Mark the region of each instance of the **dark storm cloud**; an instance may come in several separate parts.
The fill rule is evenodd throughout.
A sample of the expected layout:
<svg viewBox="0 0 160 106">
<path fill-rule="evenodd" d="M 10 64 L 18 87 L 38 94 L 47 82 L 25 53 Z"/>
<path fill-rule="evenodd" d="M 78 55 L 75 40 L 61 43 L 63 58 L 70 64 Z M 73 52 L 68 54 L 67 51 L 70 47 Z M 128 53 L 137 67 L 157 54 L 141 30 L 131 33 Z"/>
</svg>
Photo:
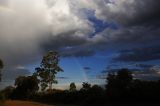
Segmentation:
<svg viewBox="0 0 160 106">
<path fill-rule="evenodd" d="M 112 29 L 107 29 L 101 33 L 97 34 L 99 35 L 94 36 L 98 38 L 96 39 L 100 41 L 96 43 L 98 43 L 103 42 L 107 44 L 106 46 L 115 47 L 113 46 L 118 46 L 118 48 L 132 47 L 139 46 L 143 46 L 145 42 L 146 47 L 148 45 L 153 45 L 155 42 L 155 44 L 159 42 L 160 38 L 159 33 L 160 35 L 160 30 L 159 26 L 158 28 L 147 27 L 141 26 L 135 26 L 137 27 L 133 26 L 135 27 L 120 28 L 116 30 Z"/>
<path fill-rule="evenodd" d="M 158 0 L 135 0 L 135 2 L 133 6 L 134 6 L 134 10 L 132 10 L 136 12 L 131 16 L 133 16 L 132 18 L 128 20 L 128 25 L 137 25 L 135 26 L 139 25 L 152 26 L 156 26 L 158 25 L 159 27 L 160 23 L 160 5 L 159 7 L 160 1 Z"/>
<path fill-rule="evenodd" d="M 8 5 L 2 10 L 0 23 L 1 31 L 0 41 L 1 43 L 0 48 L 2 48 L 0 51 L 1 52 L 0 56 L 9 64 L 15 63 L 13 65 L 20 63 L 26 64 L 38 60 L 39 57 L 47 51 L 54 50 L 60 51 L 64 56 L 75 56 L 79 57 L 88 56 L 92 56 L 96 53 L 95 50 L 98 51 L 106 49 L 107 47 L 111 47 L 122 46 L 119 48 L 123 48 L 123 46 L 134 46 L 148 42 L 148 41 L 153 42 L 160 40 L 159 34 L 160 32 L 160 28 L 156 26 L 159 21 L 158 15 L 159 7 L 158 8 L 159 1 L 153 0 L 154 1 L 148 0 L 134 0 L 130 1 L 124 0 L 116 0 L 111 2 L 110 0 L 105 1 L 101 0 L 95 1 L 73 1 L 62 0 L 56 1 L 47 0 L 47 2 L 43 0 L 37 1 L 39 0 L 32 1 L 32 0 L 20 2 L 17 0 L 8 0 L 8 3 L 13 5 Z M 92 15 L 94 15 L 95 20 L 92 20 L 86 18 L 88 14 L 83 13 L 83 16 L 77 13 L 82 13 L 82 8 L 84 8 L 93 11 Z M 102 25 L 104 21 L 110 23 L 115 20 L 116 25 L 119 24 L 117 29 L 112 29 L 106 28 Z M 99 27 L 103 27 L 104 32 L 100 32 L 91 38 L 89 36 L 96 31 L 100 29 Z M 128 27 L 123 27 L 120 25 L 124 23 L 131 25 Z M 73 2 L 75 2 L 74 11 L 72 6 Z M 35 4 L 39 4 L 36 10 L 35 8 Z M 99 26 L 97 30 L 94 24 Z M 27 6 L 30 6 L 29 10 Z M 99 20 L 98 23 L 96 20 Z M 9 54 L 12 53 L 12 56 Z M 12 25 L 9 24 L 12 23 Z"/>
<path fill-rule="evenodd" d="M 142 62 L 146 61 L 159 60 L 160 58 L 160 46 L 149 46 L 151 47 L 139 48 L 128 50 L 125 51 L 127 52 L 122 51 L 124 52 L 120 52 L 118 56 L 113 59 L 113 61 L 117 61 L 128 62 Z"/>
<path fill-rule="evenodd" d="M 83 37 L 76 36 L 72 35 L 75 33 L 70 32 L 68 35 L 66 32 L 66 35 L 61 35 L 54 37 L 51 35 L 50 34 L 49 39 L 44 42 L 41 46 L 43 50 L 43 51 L 54 50 L 60 51 L 71 50 L 71 48 L 74 48 L 80 45 L 82 45 L 86 43 L 88 41 Z"/>
<path fill-rule="evenodd" d="M 96 2 L 95 2 L 96 7 L 95 12 L 96 17 L 103 20 L 107 22 L 114 22 L 118 24 L 118 29 L 113 29 L 107 28 L 102 32 L 94 36 L 96 44 L 97 45 L 106 45 L 107 48 L 110 48 L 119 50 L 131 48 L 130 49 L 137 47 L 142 48 L 140 47 L 144 48 L 144 43 L 146 47 L 147 46 L 150 46 L 155 45 L 157 47 L 158 44 L 159 46 L 160 36 L 160 17 L 159 12 L 160 14 L 160 8 L 159 6 L 160 2 L 157 0 L 129 0 L 131 1 L 125 0 L 112 0 L 113 2 L 108 4 L 108 2 L 105 2 L 100 0 Z M 148 58 L 152 58 L 153 56 L 152 57 L 148 57 Z"/>
<path fill-rule="evenodd" d="M 111 0 L 114 2 L 107 2 L 100 0 L 98 1 L 96 1 L 95 4 L 96 9 L 95 14 L 99 19 L 104 19 L 102 20 L 116 22 L 123 25 L 144 25 L 151 24 L 159 22 L 160 17 L 159 12 L 160 14 L 160 6 L 159 8 L 160 1 L 158 0 Z"/>
<path fill-rule="evenodd" d="M 116 49 L 122 49 L 139 47 L 147 46 L 156 45 L 153 50 L 148 50 L 149 52 L 144 55 L 143 51 L 147 51 L 142 48 L 142 50 L 136 49 L 132 49 L 127 52 L 121 52 L 119 56 L 115 60 L 119 61 L 119 60 L 128 62 L 131 61 L 147 61 L 160 59 L 158 53 L 159 51 L 155 49 L 160 47 L 155 44 L 158 44 L 160 40 L 160 17 L 159 13 L 160 9 L 160 0 L 95 0 L 71 0 L 73 1 L 65 0 L 6 0 L 1 0 L 0 3 L 0 57 L 4 62 L 7 67 L 12 68 L 18 65 L 26 66 L 24 65 L 32 64 L 41 59 L 42 55 L 48 51 L 53 50 L 58 50 L 63 57 L 78 56 L 76 57 L 92 56 L 96 54 L 96 52 L 105 50 Z M 94 19 L 91 20 L 87 18 L 88 14 L 82 12 L 82 8 L 83 9 L 91 10 Z M 114 23 L 116 28 L 107 27 L 109 23 Z M 156 53 L 152 51 L 158 51 Z M 106 22 L 107 24 L 102 23 Z"/>
<path fill-rule="evenodd" d="M 144 69 L 153 67 L 155 65 L 147 64 L 135 64 L 136 67 L 143 68 Z"/>
</svg>

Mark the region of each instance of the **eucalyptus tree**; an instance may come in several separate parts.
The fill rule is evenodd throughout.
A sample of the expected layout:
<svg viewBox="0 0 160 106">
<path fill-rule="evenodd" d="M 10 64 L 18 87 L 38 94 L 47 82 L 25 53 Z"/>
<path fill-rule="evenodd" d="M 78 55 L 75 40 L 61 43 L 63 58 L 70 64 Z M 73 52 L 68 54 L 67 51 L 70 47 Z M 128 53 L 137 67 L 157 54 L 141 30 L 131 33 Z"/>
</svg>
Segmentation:
<svg viewBox="0 0 160 106">
<path fill-rule="evenodd" d="M 36 68 L 36 72 L 33 74 L 37 76 L 40 81 L 41 89 L 43 92 L 48 86 L 50 90 L 51 88 L 52 90 L 52 84 L 55 83 L 55 84 L 58 83 L 56 79 L 56 74 L 59 72 L 64 71 L 60 68 L 59 63 L 59 56 L 57 52 L 49 51 L 51 52 L 49 52 L 43 56 L 43 57 L 40 65 L 41 66 Z"/>
</svg>

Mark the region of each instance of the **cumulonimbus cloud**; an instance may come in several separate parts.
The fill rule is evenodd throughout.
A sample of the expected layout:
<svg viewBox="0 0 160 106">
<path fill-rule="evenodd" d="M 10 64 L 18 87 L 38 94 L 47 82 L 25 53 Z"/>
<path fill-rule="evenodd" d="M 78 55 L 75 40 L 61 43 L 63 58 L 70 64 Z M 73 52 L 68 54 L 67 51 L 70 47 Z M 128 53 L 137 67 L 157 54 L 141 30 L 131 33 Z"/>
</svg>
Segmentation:
<svg viewBox="0 0 160 106">
<path fill-rule="evenodd" d="M 55 44 L 62 46 L 73 45 L 77 43 L 77 42 L 73 43 L 69 41 L 75 41 L 71 39 L 74 38 L 79 38 L 84 39 L 87 38 L 88 33 L 92 32 L 92 27 L 91 23 L 87 20 L 82 18 L 79 16 L 72 13 L 69 2 L 66 0 L 62 0 L 56 1 L 56 0 L 49 6 L 48 1 L 42 0 L 8 0 L 5 4 L 5 5 L 1 3 L 1 7 L 0 12 L 0 49 L 0 57 L 5 60 L 7 64 L 16 64 L 20 63 L 21 64 L 26 63 L 25 61 L 31 61 L 35 60 L 29 58 L 34 58 L 36 57 L 43 52 L 43 45 L 47 44 L 49 42 L 53 42 L 49 40 L 53 39 L 54 42 L 52 43 L 53 47 L 51 48 L 56 47 Z M 82 41 L 81 43 L 83 43 L 83 39 Z M 65 45 L 62 44 L 64 43 Z"/>
<path fill-rule="evenodd" d="M 119 45 L 121 49 L 125 45 L 130 45 L 131 48 L 135 43 L 140 44 L 141 42 L 145 43 L 150 40 L 154 41 L 159 39 L 160 28 L 159 27 L 159 10 L 159 4 L 158 0 L 98 0 L 94 1 L 84 0 L 0 0 L 0 56 L 8 66 L 12 67 L 16 67 L 18 65 L 24 65 L 29 64 L 36 61 L 45 52 L 49 50 L 56 50 L 61 51 L 64 56 L 92 56 L 99 50 L 104 50 L 104 48 Z M 114 29 L 106 27 L 102 32 L 96 33 L 92 35 L 95 31 L 93 24 L 88 18 L 88 14 L 84 11 L 89 10 L 93 11 L 93 16 L 103 22 L 113 23 L 113 24 L 117 25 L 117 29 Z M 146 44 L 149 45 L 149 43 Z"/>
</svg>

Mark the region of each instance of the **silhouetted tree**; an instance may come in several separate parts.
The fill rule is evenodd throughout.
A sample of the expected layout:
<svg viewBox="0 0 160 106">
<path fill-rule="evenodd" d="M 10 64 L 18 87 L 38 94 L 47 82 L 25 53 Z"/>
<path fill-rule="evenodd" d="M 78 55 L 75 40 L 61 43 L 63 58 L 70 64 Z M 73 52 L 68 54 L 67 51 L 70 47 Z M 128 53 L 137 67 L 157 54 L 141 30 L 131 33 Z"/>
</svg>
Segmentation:
<svg viewBox="0 0 160 106">
<path fill-rule="evenodd" d="M 52 85 L 53 83 L 57 83 L 57 80 L 55 80 L 55 76 L 57 73 L 58 72 L 63 71 L 59 66 L 59 57 L 57 52 L 51 52 L 53 51 L 49 52 L 45 55 L 43 57 L 40 67 L 36 68 L 36 73 L 33 74 L 36 75 L 40 81 L 41 89 L 43 92 L 49 85 L 49 89 L 52 89 Z"/>
<path fill-rule="evenodd" d="M 6 88 L 1 91 L 1 92 L 4 96 L 5 99 L 10 99 L 12 96 L 12 94 L 15 89 L 13 86 L 6 86 L 8 87 L 4 87 Z"/>
<path fill-rule="evenodd" d="M 107 96 L 113 99 L 114 98 L 120 98 L 121 96 L 123 97 L 128 94 L 128 92 L 130 88 L 132 80 L 132 76 L 131 72 L 127 69 L 120 69 L 117 73 L 113 73 L 113 72 L 108 74 L 107 80 L 107 84 L 106 88 Z"/>
<path fill-rule="evenodd" d="M 81 90 L 86 90 L 86 91 L 90 89 L 91 88 L 91 84 L 90 84 L 87 82 L 83 82 Z"/>
<path fill-rule="evenodd" d="M 2 73 L 1 75 L 1 70 L 3 67 L 3 62 L 0 58 L 0 80 L 1 82 Z"/>
<path fill-rule="evenodd" d="M 15 83 L 16 88 L 14 94 L 15 98 L 19 98 L 22 99 L 27 97 L 37 92 L 35 91 L 38 91 L 39 87 L 38 85 L 39 81 L 36 77 L 32 76 L 26 76 L 28 77 L 24 76 L 19 76 L 21 77 L 16 78 Z"/>
<path fill-rule="evenodd" d="M 126 85 L 132 81 L 133 77 L 131 72 L 127 69 L 122 69 L 118 71 L 117 75 L 117 79 L 121 81 L 126 84 Z"/>
<path fill-rule="evenodd" d="M 98 92 L 97 93 L 103 92 L 103 88 L 98 85 L 93 85 L 91 88 L 92 91 L 93 89 L 94 93 Z"/>
<path fill-rule="evenodd" d="M 96 98 L 104 96 L 104 92 L 105 93 L 103 88 L 98 85 L 93 85 L 90 90 L 91 96 L 93 97 L 94 96 Z"/>
<path fill-rule="evenodd" d="M 76 86 L 74 82 L 73 81 L 70 85 L 70 89 L 68 90 L 72 91 L 76 91 Z"/>
</svg>

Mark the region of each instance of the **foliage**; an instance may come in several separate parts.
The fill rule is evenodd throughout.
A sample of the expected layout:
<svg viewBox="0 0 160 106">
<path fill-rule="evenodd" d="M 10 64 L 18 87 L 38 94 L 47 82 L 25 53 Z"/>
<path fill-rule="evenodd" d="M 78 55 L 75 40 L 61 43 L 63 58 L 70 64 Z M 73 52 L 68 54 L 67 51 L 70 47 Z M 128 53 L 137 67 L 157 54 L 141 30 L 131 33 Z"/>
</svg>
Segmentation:
<svg viewBox="0 0 160 106">
<path fill-rule="evenodd" d="M 4 68 L 3 67 L 3 62 L 0 58 L 0 69 Z"/>
<path fill-rule="evenodd" d="M 83 82 L 81 90 L 86 90 L 86 91 L 90 89 L 91 88 L 91 84 L 90 84 L 87 82 Z"/>
<path fill-rule="evenodd" d="M 1 73 L 1 69 L 2 69 L 4 65 L 3 66 L 3 62 L 0 58 L 0 82 L 1 80 L 1 75 L 2 77 Z"/>
<path fill-rule="evenodd" d="M 10 99 L 12 94 L 15 89 L 13 86 L 7 86 L 5 89 L 1 90 L 0 95 L 1 93 L 1 96 L 5 99 Z"/>
<path fill-rule="evenodd" d="M 80 90 L 76 90 L 76 86 L 74 82 L 73 81 L 70 85 L 70 89 L 68 90 L 48 89 L 47 91 L 43 92 L 37 92 L 39 88 L 38 83 L 39 85 L 39 81 L 41 81 L 40 85 L 45 88 L 41 88 L 44 89 L 50 84 L 50 79 L 46 78 L 50 75 L 50 71 L 54 72 L 52 83 L 55 81 L 55 74 L 60 71 L 51 70 L 54 68 L 50 68 L 52 62 L 49 63 L 45 63 L 50 65 L 43 65 L 39 68 L 36 68 L 37 72 L 35 73 L 31 76 L 22 76 L 18 77 L 15 81 L 15 88 L 11 86 L 7 87 L 3 90 L 0 93 L 0 98 L 3 99 L 7 98 L 8 99 L 29 99 L 35 101 L 43 102 L 46 103 L 77 104 L 85 106 L 88 105 L 100 106 L 104 106 L 107 104 L 111 104 L 116 103 L 120 104 L 133 102 L 154 102 L 159 102 L 160 94 L 160 81 L 144 81 L 136 79 L 134 79 L 131 72 L 127 69 L 121 69 L 117 72 L 112 72 L 108 73 L 108 77 L 106 79 L 107 84 L 106 85 L 106 89 L 103 89 L 101 86 L 97 85 L 93 85 L 93 86 L 87 82 L 83 82 L 82 84 L 82 88 Z M 54 66 L 58 65 L 57 63 L 56 65 L 52 65 Z M 47 79 L 47 83 L 45 82 Z"/>
<path fill-rule="evenodd" d="M 109 98 L 109 99 L 117 97 L 115 98 L 120 98 L 124 93 L 126 96 L 128 89 L 129 91 L 129 87 L 131 84 L 132 80 L 132 76 L 131 72 L 128 71 L 130 70 L 125 69 L 121 69 L 116 73 L 109 73 L 107 79 L 108 85 L 107 83 L 106 89 L 107 89 L 106 91 Z"/>
<path fill-rule="evenodd" d="M 107 100 L 110 101 L 121 101 L 125 102 L 134 101 L 134 102 L 141 101 L 157 101 L 157 98 L 160 98 L 160 90 L 159 92 L 160 86 L 160 81 L 144 81 L 136 79 L 133 79 L 132 73 L 127 69 L 121 69 L 116 73 L 109 73 L 107 79 L 106 92 Z"/>
<path fill-rule="evenodd" d="M 72 92 L 69 90 L 55 90 L 52 92 L 40 94 L 35 95 L 35 96 L 37 99 L 34 98 L 34 100 L 43 102 L 52 104 L 53 103 L 69 104 L 73 104 L 84 105 L 82 106 L 90 104 L 95 105 L 95 104 L 99 106 L 99 105 L 104 104 L 105 100 L 105 90 L 101 88 L 101 87 L 97 85 L 94 85 L 87 90 L 77 90 L 73 92 Z"/>
<path fill-rule="evenodd" d="M 16 77 L 15 84 L 16 87 L 13 93 L 13 98 L 22 98 L 20 99 L 26 98 L 30 96 L 38 91 L 39 87 L 38 85 L 39 81 L 36 77 L 32 76 L 26 76 L 28 77 L 22 76 L 21 76 L 17 78 Z"/>
<path fill-rule="evenodd" d="M 76 91 L 76 86 L 74 82 L 73 81 L 70 85 L 70 91 Z"/>
<path fill-rule="evenodd" d="M 55 76 L 58 72 L 63 71 L 59 66 L 59 57 L 57 52 L 51 52 L 53 51 L 49 52 L 45 55 L 43 57 L 40 67 L 36 68 L 36 72 L 33 74 L 39 79 L 41 84 L 40 83 L 41 87 L 42 92 L 43 91 L 49 86 L 49 89 L 52 89 L 52 85 L 53 83 L 57 83 L 57 80 L 55 80 Z"/>
</svg>

